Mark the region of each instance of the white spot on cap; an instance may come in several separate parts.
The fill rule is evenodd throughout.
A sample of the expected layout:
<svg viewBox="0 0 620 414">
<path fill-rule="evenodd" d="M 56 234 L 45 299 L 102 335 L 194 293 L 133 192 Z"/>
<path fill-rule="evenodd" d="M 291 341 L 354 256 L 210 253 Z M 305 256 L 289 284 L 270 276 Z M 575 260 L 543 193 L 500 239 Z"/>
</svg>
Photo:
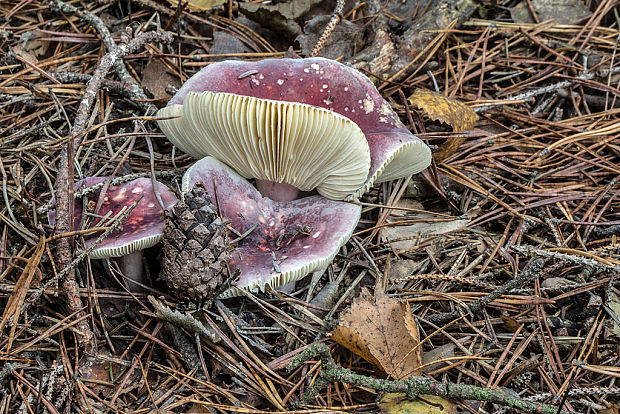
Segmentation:
<svg viewBox="0 0 620 414">
<path fill-rule="evenodd" d="M 368 114 L 374 110 L 374 102 L 368 93 L 367 92 L 366 97 L 363 102 L 363 108 L 366 114 Z"/>
<path fill-rule="evenodd" d="M 303 246 L 303 249 L 307 249 L 311 247 L 308 245 L 305 246 Z"/>
<path fill-rule="evenodd" d="M 344 89 L 345 92 L 348 91 L 348 87 L 345 86 Z"/>
<path fill-rule="evenodd" d="M 259 75 L 259 79 L 262 79 L 260 80 L 264 79 L 264 75 L 262 73 L 260 74 Z"/>
<path fill-rule="evenodd" d="M 312 238 L 316 239 L 317 238 L 320 236 L 321 232 L 322 231 L 317 231 L 313 236 L 312 234 Z"/>
<path fill-rule="evenodd" d="M 257 84 L 255 85 L 260 85 L 260 81 L 257 79 L 253 77 L 251 79 L 252 83 Z"/>
<path fill-rule="evenodd" d="M 322 87 L 323 88 L 325 89 L 329 87 L 328 86 L 327 84 L 323 84 Z"/>
<path fill-rule="evenodd" d="M 155 204 L 151 202 L 152 203 L 148 203 L 147 206 L 148 208 L 152 208 L 155 207 Z"/>
<path fill-rule="evenodd" d="M 302 70 L 306 73 L 309 73 L 310 72 L 310 68 L 305 68 Z"/>
<path fill-rule="evenodd" d="M 284 81 L 285 80 L 279 79 L 277 81 L 278 86 L 279 85 L 283 85 Z"/>
<path fill-rule="evenodd" d="M 314 63 L 310 65 L 312 69 L 313 69 L 318 72 L 320 68 L 319 64 L 315 63 Z"/>
<path fill-rule="evenodd" d="M 391 115 L 391 107 L 385 102 L 381 104 L 380 110 L 381 114 L 386 115 L 386 116 Z"/>
<path fill-rule="evenodd" d="M 348 111 L 349 109 L 350 108 L 346 107 L 345 106 L 344 111 Z"/>
<path fill-rule="evenodd" d="M 144 191 L 143 188 L 139 187 L 134 188 L 131 192 L 134 194 L 138 194 L 143 192 Z"/>
</svg>

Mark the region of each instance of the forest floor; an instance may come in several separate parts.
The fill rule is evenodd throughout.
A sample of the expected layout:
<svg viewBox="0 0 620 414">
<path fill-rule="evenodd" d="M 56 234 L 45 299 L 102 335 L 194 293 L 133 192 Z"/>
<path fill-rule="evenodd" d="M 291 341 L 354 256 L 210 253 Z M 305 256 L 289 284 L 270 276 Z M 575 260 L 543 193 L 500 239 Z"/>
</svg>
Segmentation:
<svg viewBox="0 0 620 414">
<path fill-rule="evenodd" d="M 324 0 L 247 1 L 207 0 L 171 1 L 136 0 L 62 1 L 6 0 L 0 2 L 0 213 L 0 413 L 147 412 L 317 412 L 578 412 L 619 413 L 620 290 L 615 278 L 620 271 L 620 55 L 620 10 L 617 1 L 483 0 L 368 0 L 363 2 Z M 61 184 L 93 176 L 155 176 L 174 189 L 194 159 L 173 148 L 152 118 L 188 78 L 204 66 L 226 59 L 253 60 L 320 55 L 353 66 L 370 78 L 407 127 L 433 149 L 434 161 L 423 173 L 374 186 L 361 200 L 363 212 L 353 236 L 334 259 L 313 292 L 332 290 L 331 301 L 309 303 L 310 276 L 299 281 L 291 295 L 272 290 L 214 302 L 213 307 L 190 311 L 193 322 L 184 324 L 187 302 L 170 294 L 160 276 L 160 247 L 151 248 L 147 265 L 152 292 L 130 291 L 114 261 L 89 259 L 77 249 L 87 231 L 62 232 L 50 225 L 46 214 L 53 196 L 66 201 L 73 195 Z M 415 90 L 432 90 L 464 114 L 478 114 L 474 128 L 464 132 L 454 125 L 459 121 L 416 100 Z"/>
</svg>

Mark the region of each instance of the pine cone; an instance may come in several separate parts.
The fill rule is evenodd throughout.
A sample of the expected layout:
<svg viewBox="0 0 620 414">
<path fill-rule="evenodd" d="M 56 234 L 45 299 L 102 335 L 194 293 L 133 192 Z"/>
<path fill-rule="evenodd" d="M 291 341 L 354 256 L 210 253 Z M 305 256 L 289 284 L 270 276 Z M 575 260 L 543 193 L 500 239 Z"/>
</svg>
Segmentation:
<svg viewBox="0 0 620 414">
<path fill-rule="evenodd" d="M 185 201 L 180 201 L 170 210 L 166 212 L 166 220 L 163 245 L 162 274 L 168 286 L 178 298 L 185 299 L 210 306 L 214 298 L 230 286 L 231 279 L 226 263 L 230 256 L 232 249 L 227 239 L 227 230 L 221 219 L 216 213 L 216 209 L 210 202 L 210 198 L 203 188 L 195 187 L 191 193 L 185 194 Z"/>
</svg>

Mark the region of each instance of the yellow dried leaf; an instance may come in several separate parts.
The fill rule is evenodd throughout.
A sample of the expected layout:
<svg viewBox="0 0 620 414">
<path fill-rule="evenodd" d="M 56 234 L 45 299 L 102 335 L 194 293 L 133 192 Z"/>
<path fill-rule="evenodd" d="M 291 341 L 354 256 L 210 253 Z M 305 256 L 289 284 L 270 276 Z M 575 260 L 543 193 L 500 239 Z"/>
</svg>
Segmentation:
<svg viewBox="0 0 620 414">
<path fill-rule="evenodd" d="M 477 120 L 477 116 L 471 108 L 459 101 L 431 91 L 418 89 L 408 99 L 411 104 L 425 112 L 431 119 L 445 123 L 451 126 L 454 132 L 461 132 L 473 129 Z M 447 140 L 433 156 L 436 162 L 442 161 L 452 155 L 467 138 L 466 134 L 456 134 Z"/>
<path fill-rule="evenodd" d="M 207 11 L 226 3 L 226 0 L 190 0 L 188 1 L 182 1 L 182 5 L 192 11 Z M 178 6 L 178 0 L 168 0 L 169 3 L 176 7 Z M 184 5 L 187 3 L 187 6 Z"/>
<path fill-rule="evenodd" d="M 422 110 L 432 119 L 445 123 L 451 126 L 456 133 L 473 129 L 477 120 L 477 116 L 473 110 L 461 102 L 453 98 L 450 98 L 432 91 L 417 89 L 409 98 L 409 102 L 413 105 Z"/>
<path fill-rule="evenodd" d="M 367 294 L 362 294 L 353 303 L 347 312 L 341 316 L 341 320 L 331 335 L 332 339 L 368 361 L 376 365 L 395 379 L 403 379 L 415 374 L 421 374 L 421 353 L 415 321 L 406 302 L 386 297 L 375 300 Z"/>
<path fill-rule="evenodd" d="M 457 405 L 442 397 L 430 395 L 419 395 L 420 398 L 414 401 L 410 401 L 406 399 L 404 394 L 389 393 L 384 395 L 379 405 L 382 414 L 451 414 L 457 412 Z"/>
</svg>

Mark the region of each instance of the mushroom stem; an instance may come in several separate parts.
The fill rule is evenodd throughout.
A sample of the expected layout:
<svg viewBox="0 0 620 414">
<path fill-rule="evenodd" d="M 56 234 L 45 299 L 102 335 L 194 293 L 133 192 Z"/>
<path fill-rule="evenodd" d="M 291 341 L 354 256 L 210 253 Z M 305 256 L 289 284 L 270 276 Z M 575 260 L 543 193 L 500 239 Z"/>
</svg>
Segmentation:
<svg viewBox="0 0 620 414">
<path fill-rule="evenodd" d="M 122 256 L 119 260 L 120 267 L 123 273 L 128 279 L 128 287 L 133 292 L 143 292 L 146 290 L 140 285 L 131 281 L 135 281 L 144 285 L 146 281 L 144 276 L 143 259 L 143 252 L 140 250 L 128 255 Z"/>
<path fill-rule="evenodd" d="M 265 180 L 256 180 L 256 186 L 260 193 L 265 197 L 267 197 L 274 201 L 291 201 L 296 199 L 299 193 L 299 189 L 289 184 L 285 183 L 279 183 L 271 181 Z"/>
</svg>

